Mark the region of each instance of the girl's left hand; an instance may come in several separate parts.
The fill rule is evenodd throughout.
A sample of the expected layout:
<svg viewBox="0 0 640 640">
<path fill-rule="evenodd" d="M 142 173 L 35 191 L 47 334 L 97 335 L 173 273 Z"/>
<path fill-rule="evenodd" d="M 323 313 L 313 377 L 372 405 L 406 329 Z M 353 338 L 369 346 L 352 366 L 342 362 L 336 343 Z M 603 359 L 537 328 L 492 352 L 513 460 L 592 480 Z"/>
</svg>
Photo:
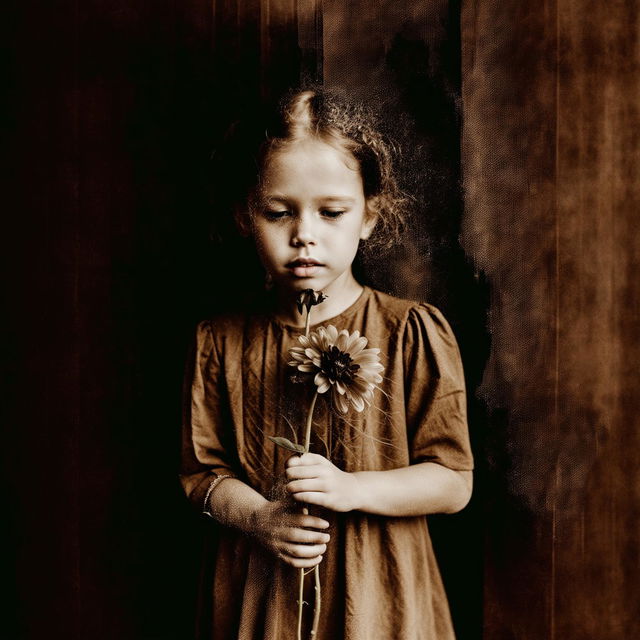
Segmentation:
<svg viewBox="0 0 640 640">
<path fill-rule="evenodd" d="M 326 458 L 317 454 L 307 453 L 300 456 L 294 456 L 288 459 L 286 465 L 286 476 L 289 481 L 286 488 L 295 500 L 309 504 L 316 505 L 338 512 L 348 512 L 359 508 L 361 486 L 354 474 L 342 471 Z"/>
</svg>

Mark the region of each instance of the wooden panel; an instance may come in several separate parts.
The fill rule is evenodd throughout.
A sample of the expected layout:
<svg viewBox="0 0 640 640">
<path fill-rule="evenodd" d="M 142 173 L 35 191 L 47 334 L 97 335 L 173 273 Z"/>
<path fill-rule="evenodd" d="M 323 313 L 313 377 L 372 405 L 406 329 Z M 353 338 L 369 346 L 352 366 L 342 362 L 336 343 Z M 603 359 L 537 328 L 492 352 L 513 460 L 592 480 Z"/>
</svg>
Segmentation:
<svg viewBox="0 0 640 640">
<path fill-rule="evenodd" d="M 640 56 L 636 10 L 631 2 L 600 4 L 577 0 L 559 0 L 534 6 L 515 1 L 466 3 L 463 13 L 464 176 L 467 197 L 464 236 L 465 249 L 488 275 L 492 288 L 490 318 L 492 349 L 481 392 L 493 410 L 487 438 L 493 488 L 488 499 L 485 607 L 485 639 L 620 639 L 640 634 L 637 612 L 640 600 L 638 413 L 638 263 L 637 215 L 640 210 L 639 100 Z"/>
</svg>

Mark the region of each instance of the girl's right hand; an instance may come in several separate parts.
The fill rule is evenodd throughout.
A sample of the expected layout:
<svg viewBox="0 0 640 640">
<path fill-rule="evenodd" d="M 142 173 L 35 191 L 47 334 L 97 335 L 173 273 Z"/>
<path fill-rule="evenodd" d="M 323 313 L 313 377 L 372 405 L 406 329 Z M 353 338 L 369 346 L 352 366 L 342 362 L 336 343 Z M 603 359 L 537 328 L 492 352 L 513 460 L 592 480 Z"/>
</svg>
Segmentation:
<svg viewBox="0 0 640 640">
<path fill-rule="evenodd" d="M 289 505 L 285 506 L 282 502 L 267 502 L 255 514 L 253 533 L 261 543 L 265 547 L 286 563 L 296 568 L 309 568 L 314 567 L 320 563 L 330 538 L 329 534 L 321 530 L 329 528 L 329 522 L 317 517 L 300 513 L 291 512 Z"/>
</svg>

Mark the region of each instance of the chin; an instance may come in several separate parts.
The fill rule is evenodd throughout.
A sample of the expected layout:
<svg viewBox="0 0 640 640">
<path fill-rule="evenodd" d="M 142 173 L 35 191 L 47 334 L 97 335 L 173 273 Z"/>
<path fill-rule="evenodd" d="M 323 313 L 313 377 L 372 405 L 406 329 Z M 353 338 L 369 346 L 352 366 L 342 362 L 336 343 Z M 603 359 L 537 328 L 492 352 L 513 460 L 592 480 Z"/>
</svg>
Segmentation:
<svg viewBox="0 0 640 640">
<path fill-rule="evenodd" d="M 322 290 L 323 286 L 326 287 L 326 284 L 319 283 L 312 278 L 304 278 L 302 279 L 298 279 L 289 284 L 289 288 L 294 291 L 298 292 L 303 291 L 307 289 L 313 289 L 314 291 L 318 291 Z"/>
<path fill-rule="evenodd" d="M 298 293 L 307 289 L 312 289 L 315 291 L 324 291 L 330 288 L 336 280 L 325 277 L 312 277 L 314 276 L 306 278 L 296 278 L 286 277 L 275 280 L 275 285 L 283 290 Z"/>
</svg>

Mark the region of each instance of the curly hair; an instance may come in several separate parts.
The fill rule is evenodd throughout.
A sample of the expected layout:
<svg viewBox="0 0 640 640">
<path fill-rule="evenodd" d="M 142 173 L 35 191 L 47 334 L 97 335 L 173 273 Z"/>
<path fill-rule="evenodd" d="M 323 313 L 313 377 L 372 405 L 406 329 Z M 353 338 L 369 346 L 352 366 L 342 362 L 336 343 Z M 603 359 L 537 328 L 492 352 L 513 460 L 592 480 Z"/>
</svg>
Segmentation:
<svg viewBox="0 0 640 640">
<path fill-rule="evenodd" d="M 353 156 L 359 164 L 368 215 L 377 218 L 372 236 L 364 243 L 367 249 L 389 247 L 398 241 L 405 225 L 407 198 L 398 185 L 394 165 L 399 149 L 381 133 L 379 119 L 371 110 L 363 105 L 345 100 L 337 93 L 316 87 L 290 92 L 282 100 L 277 108 L 269 114 L 266 121 L 253 118 L 250 123 L 234 127 L 227 142 L 236 161 L 232 162 L 236 193 L 235 202 L 236 218 L 245 215 L 259 184 L 262 172 L 272 154 L 294 141 L 307 137 L 316 138 Z M 224 162 L 227 175 L 230 167 L 226 153 Z M 233 187 L 227 179 L 226 188 Z M 243 173 L 248 181 L 242 180 Z"/>
</svg>

